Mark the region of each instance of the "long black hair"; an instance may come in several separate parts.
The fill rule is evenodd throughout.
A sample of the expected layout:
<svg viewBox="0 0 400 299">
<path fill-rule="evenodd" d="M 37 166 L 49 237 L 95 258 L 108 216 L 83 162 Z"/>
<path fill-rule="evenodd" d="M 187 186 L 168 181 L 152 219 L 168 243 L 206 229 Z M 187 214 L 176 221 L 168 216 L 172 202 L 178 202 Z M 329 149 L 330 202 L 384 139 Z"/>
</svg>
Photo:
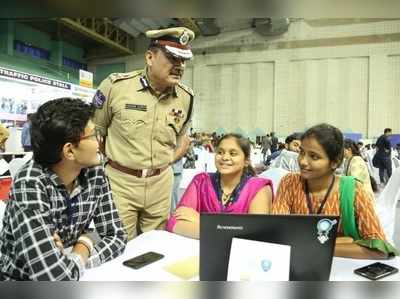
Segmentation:
<svg viewBox="0 0 400 299">
<path fill-rule="evenodd" d="M 344 147 L 345 149 L 349 149 L 352 153 L 353 156 L 361 156 L 361 154 L 358 146 L 353 140 L 349 139 L 345 139 L 344 142 Z"/>
</svg>

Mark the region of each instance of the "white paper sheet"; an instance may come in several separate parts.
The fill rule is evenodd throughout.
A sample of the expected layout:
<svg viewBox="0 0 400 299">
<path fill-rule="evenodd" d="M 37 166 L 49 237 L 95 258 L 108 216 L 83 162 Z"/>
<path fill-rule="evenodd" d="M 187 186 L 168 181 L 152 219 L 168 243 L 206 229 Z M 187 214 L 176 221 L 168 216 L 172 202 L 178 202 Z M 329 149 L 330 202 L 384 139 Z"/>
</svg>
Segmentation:
<svg viewBox="0 0 400 299">
<path fill-rule="evenodd" d="M 249 240 L 237 238 L 233 238 L 232 243 L 229 261 L 227 280 L 230 281 L 289 281 L 290 261 L 290 246 L 265 242 Z"/>
</svg>

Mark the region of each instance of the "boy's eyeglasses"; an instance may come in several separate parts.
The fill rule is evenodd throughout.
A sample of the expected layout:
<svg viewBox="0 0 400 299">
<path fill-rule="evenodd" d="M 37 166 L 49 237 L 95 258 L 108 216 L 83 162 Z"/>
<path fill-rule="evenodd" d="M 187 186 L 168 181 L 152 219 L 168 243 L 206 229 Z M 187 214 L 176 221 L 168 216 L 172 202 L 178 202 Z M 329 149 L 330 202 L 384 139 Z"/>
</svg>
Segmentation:
<svg viewBox="0 0 400 299">
<path fill-rule="evenodd" d="M 101 135 L 99 130 L 95 130 L 92 134 L 85 136 L 83 136 L 79 139 L 81 140 L 88 139 L 95 140 L 99 142 L 101 142 L 102 138 L 102 135 Z"/>
</svg>

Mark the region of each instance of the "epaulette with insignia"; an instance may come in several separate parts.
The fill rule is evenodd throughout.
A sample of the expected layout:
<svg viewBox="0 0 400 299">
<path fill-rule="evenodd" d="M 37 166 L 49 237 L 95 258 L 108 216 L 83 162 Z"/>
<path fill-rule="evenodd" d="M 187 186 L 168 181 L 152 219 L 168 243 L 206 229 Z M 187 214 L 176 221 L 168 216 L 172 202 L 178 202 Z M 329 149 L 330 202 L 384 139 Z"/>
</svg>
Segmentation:
<svg viewBox="0 0 400 299">
<path fill-rule="evenodd" d="M 108 77 L 111 82 L 114 83 L 120 80 L 123 80 L 132 78 L 137 76 L 142 73 L 140 72 L 142 71 L 132 71 L 134 72 L 122 73 L 113 73 L 108 76 L 110 77 Z"/>
<path fill-rule="evenodd" d="M 178 82 L 178 86 L 180 87 L 192 96 L 194 96 L 194 91 L 189 87 L 180 82 L 179 84 Z"/>
</svg>

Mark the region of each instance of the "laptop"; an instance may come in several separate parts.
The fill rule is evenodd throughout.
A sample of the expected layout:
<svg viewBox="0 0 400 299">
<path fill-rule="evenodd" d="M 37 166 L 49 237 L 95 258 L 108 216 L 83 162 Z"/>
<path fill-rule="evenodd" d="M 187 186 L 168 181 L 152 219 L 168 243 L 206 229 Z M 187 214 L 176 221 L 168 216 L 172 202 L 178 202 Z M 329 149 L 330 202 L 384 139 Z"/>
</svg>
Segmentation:
<svg viewBox="0 0 400 299">
<path fill-rule="evenodd" d="M 268 242 L 291 246 L 289 280 L 294 281 L 324 281 L 329 280 L 339 219 L 339 216 L 315 215 L 270 215 L 248 214 L 208 214 L 202 213 L 200 217 L 200 281 L 225 281 L 227 277 L 227 272 L 232 239 L 235 237 L 244 239 Z"/>
</svg>

